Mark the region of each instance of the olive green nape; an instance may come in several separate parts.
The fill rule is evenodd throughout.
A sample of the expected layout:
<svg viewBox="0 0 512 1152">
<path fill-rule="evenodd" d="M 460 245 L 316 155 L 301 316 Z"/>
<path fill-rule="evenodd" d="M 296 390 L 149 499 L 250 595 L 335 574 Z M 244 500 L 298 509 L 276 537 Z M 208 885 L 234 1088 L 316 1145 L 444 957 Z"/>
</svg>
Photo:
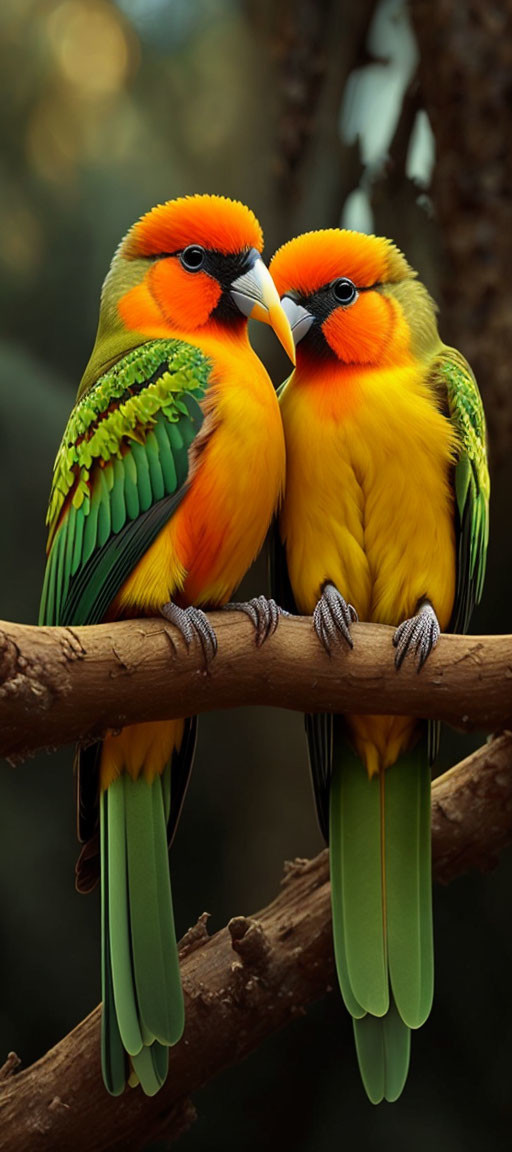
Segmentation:
<svg viewBox="0 0 512 1152">
<path fill-rule="evenodd" d="M 417 275 L 416 271 L 412 268 L 404 254 L 393 241 L 388 238 L 382 237 L 375 237 L 379 244 L 384 243 L 386 252 L 386 275 L 385 282 L 389 283 L 414 280 Z"/>
<path fill-rule="evenodd" d="M 431 358 L 442 346 L 438 331 L 436 315 L 437 311 L 436 305 L 422 282 L 414 278 L 409 278 L 384 284 L 379 289 L 382 295 L 393 297 L 400 305 L 409 329 L 410 337 L 410 346 L 412 355 L 422 362 Z"/>
<path fill-rule="evenodd" d="M 143 281 L 148 271 L 148 259 L 124 259 L 117 250 L 102 287 L 97 334 L 91 355 L 81 380 L 77 395 L 78 402 L 94 385 L 100 377 L 128 352 L 147 342 L 147 335 L 127 328 L 119 315 L 118 302 L 122 296 Z"/>
</svg>

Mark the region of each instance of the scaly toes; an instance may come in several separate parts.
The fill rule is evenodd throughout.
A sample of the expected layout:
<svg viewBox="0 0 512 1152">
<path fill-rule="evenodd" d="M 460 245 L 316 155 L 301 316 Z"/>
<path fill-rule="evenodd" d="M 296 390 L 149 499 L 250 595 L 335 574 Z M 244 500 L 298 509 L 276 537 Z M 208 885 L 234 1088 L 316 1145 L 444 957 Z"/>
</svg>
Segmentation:
<svg viewBox="0 0 512 1152">
<path fill-rule="evenodd" d="M 224 610 L 244 612 L 250 618 L 254 626 L 256 647 L 260 647 L 269 636 L 273 635 L 277 628 L 280 616 L 286 616 L 290 614 L 280 607 L 273 598 L 268 598 L 262 595 L 245 602 L 231 602 L 223 606 Z"/>
<path fill-rule="evenodd" d="M 318 637 L 326 651 L 330 654 L 332 645 L 341 635 L 349 646 L 353 648 L 353 641 L 351 633 L 351 625 L 359 619 L 357 613 L 352 605 L 347 603 L 343 597 L 332 583 L 328 582 L 324 585 L 321 596 L 314 610 L 313 617 L 313 624 Z"/>
<path fill-rule="evenodd" d="M 430 602 L 425 602 L 415 616 L 404 621 L 398 626 L 394 634 L 393 643 L 397 650 L 395 658 L 395 665 L 398 670 L 401 666 L 408 651 L 413 652 L 418 664 L 418 672 L 421 668 L 437 643 L 440 635 L 440 627 L 434 610 Z"/>
<path fill-rule="evenodd" d="M 163 606 L 161 610 L 163 616 L 171 623 L 177 627 L 184 639 L 187 649 L 189 649 L 194 641 L 199 639 L 207 667 L 217 653 L 217 640 L 216 635 L 205 613 L 200 609 L 193 606 L 183 609 L 171 601 Z"/>
</svg>

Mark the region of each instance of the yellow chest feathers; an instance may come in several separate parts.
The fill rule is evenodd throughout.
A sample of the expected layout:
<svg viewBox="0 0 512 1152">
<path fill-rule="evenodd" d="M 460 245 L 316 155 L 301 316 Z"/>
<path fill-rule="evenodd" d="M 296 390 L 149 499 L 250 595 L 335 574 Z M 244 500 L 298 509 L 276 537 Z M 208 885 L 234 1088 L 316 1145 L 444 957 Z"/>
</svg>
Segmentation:
<svg viewBox="0 0 512 1152">
<path fill-rule="evenodd" d="M 432 599 L 442 627 L 447 626 L 453 604 L 455 577 L 455 548 L 450 471 L 455 451 L 455 434 L 449 421 L 439 412 L 419 366 L 408 365 L 397 369 L 358 371 L 340 369 L 339 378 L 321 381 L 301 380 L 288 386 L 281 400 L 287 455 L 287 485 L 280 525 L 286 548 L 290 579 L 299 610 L 311 613 L 325 580 L 333 581 L 347 600 L 353 603 L 362 619 L 394 624 L 414 612 L 418 600 L 425 595 Z"/>
</svg>

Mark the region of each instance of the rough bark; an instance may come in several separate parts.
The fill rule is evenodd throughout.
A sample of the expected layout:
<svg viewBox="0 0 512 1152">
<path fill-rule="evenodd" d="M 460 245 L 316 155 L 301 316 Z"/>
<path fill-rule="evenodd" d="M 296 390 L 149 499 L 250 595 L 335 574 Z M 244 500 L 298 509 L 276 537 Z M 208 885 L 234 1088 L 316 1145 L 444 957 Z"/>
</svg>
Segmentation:
<svg viewBox="0 0 512 1152">
<path fill-rule="evenodd" d="M 132 620 L 90 627 L 43 628 L 7 623 L 0 624 L 0 755 L 14 759 L 40 748 L 57 746 L 76 740 L 90 740 L 106 731 L 133 722 L 189 715 L 218 708 L 265 704 L 297 710 L 403 714 L 438 718 L 461 728 L 502 728 L 512 724 L 512 636 L 473 637 L 443 636 L 419 675 L 411 656 L 397 673 L 394 669 L 393 629 L 369 624 L 354 625 L 354 650 L 341 641 L 332 657 L 324 652 L 307 618 L 282 619 L 275 635 L 258 650 L 251 640 L 251 623 L 237 613 L 211 615 L 219 642 L 218 653 L 206 673 L 199 648 L 188 651 L 175 629 L 162 620 Z"/>
<path fill-rule="evenodd" d="M 12 1053 L 0 1074 L 0 1152 L 107 1152 L 136 1151 L 158 1137 L 170 1143 L 193 1121 L 194 1111 L 188 1097 L 223 1068 L 237 1062 L 335 984 L 330 927 L 330 897 L 326 851 L 311 861 L 299 860 L 287 866 L 280 894 L 267 908 L 251 917 L 235 916 L 222 931 L 209 938 L 204 914 L 181 944 L 182 973 L 186 1002 L 186 1032 L 172 1053 L 168 1082 L 156 1097 L 148 1100 L 139 1090 L 127 1091 L 121 1098 L 111 1099 L 102 1086 L 99 1063 L 99 1007 L 32 1067 L 13 1076 L 18 1060 Z M 474 866 L 489 866 L 512 836 L 512 733 L 503 734 L 433 783 L 432 800 L 434 876 L 445 882 Z M 489 829 L 492 823 L 492 856 L 489 847 Z"/>
</svg>

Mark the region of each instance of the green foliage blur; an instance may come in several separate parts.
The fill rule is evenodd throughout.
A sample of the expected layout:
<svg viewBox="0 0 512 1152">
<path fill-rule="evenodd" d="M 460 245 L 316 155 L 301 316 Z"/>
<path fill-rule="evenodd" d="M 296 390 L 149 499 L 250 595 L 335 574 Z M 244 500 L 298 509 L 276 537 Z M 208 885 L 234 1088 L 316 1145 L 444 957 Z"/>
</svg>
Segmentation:
<svg viewBox="0 0 512 1152">
<path fill-rule="evenodd" d="M 0 507 L 3 543 L 0 570 L 0 614 L 6 619 L 35 622 L 44 567 L 44 520 L 53 460 L 94 336 L 101 283 L 115 247 L 132 221 L 156 202 L 192 191 L 222 192 L 250 202 L 274 243 L 289 238 L 272 192 L 277 169 L 270 6 L 228 0 L 38 0 L 3 0 L 0 10 L 0 90 L 2 109 L 0 304 L 3 326 L 0 347 Z M 493 875 L 469 877 L 436 894 L 437 989 L 433 1016 L 414 1041 L 410 1081 L 400 1104 L 376 1111 L 367 1102 L 359 1082 L 349 1020 L 335 992 L 243 1064 L 223 1074 L 198 1097 L 199 1120 L 182 1141 L 184 1151 L 274 1148 L 318 1152 L 337 1146 L 472 1152 L 509 1147 L 512 1003 L 508 994 L 512 951 L 510 920 L 510 860 L 504 860 Z M 1 770 L 0 877 L 0 1056 L 13 1048 L 28 1065 L 92 1009 L 99 999 L 99 901 L 74 892 L 74 806 L 70 748 Z M 212 932 L 234 914 L 255 912 L 276 893 L 284 859 L 313 854 L 322 846 L 312 807 L 301 716 L 256 708 L 201 719 L 199 752 L 172 857 L 177 922 L 180 935 L 207 909 Z M 487 598 L 475 623 L 475 631 L 511 631 L 508 586 L 511 552 L 504 500 L 497 499 Z M 284 358 L 265 332 L 254 337 L 277 383 L 287 369 Z M 446 767 L 482 741 L 449 734 L 440 763 Z M 265 564 L 260 560 L 244 583 L 245 594 L 266 590 Z M 319 199 L 309 227 L 327 224 Z M 432 261 L 429 241 L 424 241 L 425 267 Z"/>
</svg>

